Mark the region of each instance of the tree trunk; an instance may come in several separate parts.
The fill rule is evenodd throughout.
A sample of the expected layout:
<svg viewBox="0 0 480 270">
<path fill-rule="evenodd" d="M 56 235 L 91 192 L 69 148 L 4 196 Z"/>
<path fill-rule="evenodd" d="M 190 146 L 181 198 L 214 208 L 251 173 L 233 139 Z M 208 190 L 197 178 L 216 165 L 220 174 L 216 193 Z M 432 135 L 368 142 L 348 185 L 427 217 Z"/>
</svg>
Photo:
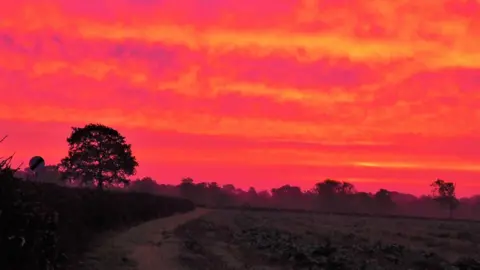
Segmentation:
<svg viewBox="0 0 480 270">
<path fill-rule="evenodd" d="M 101 167 L 98 173 L 97 180 L 98 182 L 97 187 L 99 190 L 103 190 L 104 182 L 103 174 L 103 170 Z"/>
<path fill-rule="evenodd" d="M 103 190 L 104 181 L 103 180 L 99 180 L 97 186 L 98 190 Z"/>
</svg>

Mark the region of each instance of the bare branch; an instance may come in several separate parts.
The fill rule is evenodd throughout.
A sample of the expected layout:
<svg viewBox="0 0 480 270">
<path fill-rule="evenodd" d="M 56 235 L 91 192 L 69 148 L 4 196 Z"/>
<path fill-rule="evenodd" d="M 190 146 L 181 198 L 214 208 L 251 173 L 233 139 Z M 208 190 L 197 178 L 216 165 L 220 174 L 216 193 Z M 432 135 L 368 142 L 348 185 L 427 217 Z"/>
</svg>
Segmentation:
<svg viewBox="0 0 480 270">
<path fill-rule="evenodd" d="M 9 135 L 5 135 L 1 140 L 0 138 L 0 143 L 2 143 L 8 136 Z"/>
<path fill-rule="evenodd" d="M 22 161 L 17 167 L 15 170 L 18 170 L 16 171 L 20 170 L 21 166 L 23 166 L 24 162 Z"/>
</svg>

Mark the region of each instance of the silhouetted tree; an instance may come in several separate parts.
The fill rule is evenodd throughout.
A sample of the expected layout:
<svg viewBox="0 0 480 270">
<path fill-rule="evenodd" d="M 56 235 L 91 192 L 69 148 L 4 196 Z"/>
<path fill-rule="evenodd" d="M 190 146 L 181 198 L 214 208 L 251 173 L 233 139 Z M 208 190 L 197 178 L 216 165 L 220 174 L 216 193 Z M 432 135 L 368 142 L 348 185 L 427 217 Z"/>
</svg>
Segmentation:
<svg viewBox="0 0 480 270">
<path fill-rule="evenodd" d="M 449 217 L 452 218 L 453 216 L 453 211 L 458 207 L 459 203 L 458 199 L 456 198 L 455 189 L 455 184 L 451 182 L 447 182 L 440 179 L 438 179 L 431 184 L 432 190 L 433 198 L 443 206 L 447 207 L 449 211 Z"/>
<path fill-rule="evenodd" d="M 354 196 L 352 195 L 356 194 L 356 190 L 354 185 L 348 182 L 343 181 L 345 182 L 341 182 L 341 186 L 338 188 L 337 193 L 337 200 L 338 204 L 337 209 L 342 211 L 344 212 L 348 212 L 352 211 L 353 208 L 356 207 L 354 200 Z"/>
<path fill-rule="evenodd" d="M 129 186 L 129 190 L 137 192 L 152 193 L 158 193 L 159 191 L 160 186 L 150 177 L 144 177 L 141 179 L 139 179 L 131 182 Z"/>
<path fill-rule="evenodd" d="M 232 195 L 235 195 L 237 191 L 237 190 L 234 185 L 230 184 L 227 184 L 222 186 L 222 190 L 223 190 L 228 193 Z"/>
<path fill-rule="evenodd" d="M 187 178 L 183 178 L 181 181 L 181 184 L 193 184 L 194 182 L 195 181 L 191 178 L 189 177 L 185 177 Z"/>
<path fill-rule="evenodd" d="M 255 206 L 260 204 L 260 203 L 256 189 L 254 187 L 250 187 L 246 193 L 245 200 L 249 205 L 255 205 Z"/>
<path fill-rule="evenodd" d="M 382 212 L 386 212 L 389 213 L 395 208 L 395 204 L 392 198 L 391 193 L 391 192 L 385 189 L 381 189 L 375 193 L 374 198 L 377 207 L 376 208 Z"/>
<path fill-rule="evenodd" d="M 340 189 L 340 193 L 344 194 L 345 195 L 351 195 L 356 193 L 356 190 L 354 185 L 348 182 L 342 182 L 342 185 Z"/>
<path fill-rule="evenodd" d="M 257 196 L 259 204 L 263 205 L 264 206 L 269 206 L 270 201 L 271 197 L 271 195 L 268 191 L 264 190 L 257 192 Z"/>
<path fill-rule="evenodd" d="M 99 189 L 103 189 L 104 183 L 113 184 L 129 184 L 127 177 L 135 174 L 138 164 L 131 150 L 131 145 L 126 143 L 125 138 L 119 132 L 112 128 L 99 124 L 89 124 L 81 128 L 73 127 L 71 135 L 67 139 L 69 147 L 68 156 L 63 159 L 59 165 L 64 180 L 75 181 L 80 181 L 87 184 L 91 183 L 95 183 Z"/>
<path fill-rule="evenodd" d="M 300 188 L 296 186 L 286 185 L 284 185 L 278 188 L 273 188 L 271 191 L 273 201 L 274 200 L 275 204 L 283 207 L 290 208 L 300 208 L 302 200 L 303 194 Z"/>
<path fill-rule="evenodd" d="M 327 179 L 322 182 L 316 183 L 312 191 L 314 193 L 318 195 L 319 201 L 324 210 L 337 210 L 348 207 L 346 203 L 347 196 L 351 195 L 355 193 L 355 189 L 353 185 L 347 182 L 343 182 L 331 179 Z"/>
<path fill-rule="evenodd" d="M 180 193 L 183 197 L 191 199 L 194 195 L 195 197 L 195 188 L 194 181 L 192 178 L 188 177 L 182 179 L 180 185 L 179 184 Z"/>
<path fill-rule="evenodd" d="M 341 191 L 342 187 L 342 183 L 340 181 L 329 179 L 327 179 L 322 182 L 317 183 L 314 188 L 317 193 L 321 195 L 328 196 L 333 196 Z"/>
<path fill-rule="evenodd" d="M 353 195 L 352 196 L 352 200 L 355 206 L 353 210 L 356 212 L 363 213 L 367 213 L 371 212 L 371 211 L 375 205 L 375 202 L 372 194 L 365 192 L 358 192 Z"/>
<path fill-rule="evenodd" d="M 335 204 L 335 200 L 336 194 L 341 185 L 342 184 L 338 181 L 329 179 L 327 179 L 322 182 L 316 183 L 314 189 L 313 187 L 313 191 L 317 194 L 322 208 L 328 208 Z"/>
<path fill-rule="evenodd" d="M 215 182 L 211 182 L 207 184 L 207 192 L 208 196 L 210 199 L 210 203 L 216 206 L 224 206 L 230 203 L 231 201 L 226 191 L 223 191 L 221 187 Z"/>
</svg>

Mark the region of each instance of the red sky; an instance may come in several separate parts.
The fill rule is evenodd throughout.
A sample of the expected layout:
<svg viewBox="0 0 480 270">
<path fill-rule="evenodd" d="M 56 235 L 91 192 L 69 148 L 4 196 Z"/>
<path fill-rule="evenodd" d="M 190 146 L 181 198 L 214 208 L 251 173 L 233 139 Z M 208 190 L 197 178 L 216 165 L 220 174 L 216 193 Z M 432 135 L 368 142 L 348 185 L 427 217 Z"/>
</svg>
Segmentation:
<svg viewBox="0 0 480 270">
<path fill-rule="evenodd" d="M 67 154 L 66 138 L 72 126 L 82 126 L 90 122 L 99 122 L 114 127 L 127 137 L 140 163 L 139 176 L 149 175 L 164 183 L 176 183 L 186 175 L 197 180 L 267 188 L 285 183 L 295 184 L 307 188 L 326 177 L 352 181 L 360 189 L 371 191 L 381 187 L 418 194 L 429 192 L 429 183 L 438 177 L 457 182 L 459 195 L 465 196 L 480 192 L 480 2 L 473 0 L 316 0 L 243 0 L 115 0 L 17 0 L 1 2 L 0 8 L 0 133 L 10 136 L 0 147 L 2 157 L 16 151 L 16 162 L 27 162 L 32 155 L 41 155 L 50 163 L 55 163 Z"/>
</svg>

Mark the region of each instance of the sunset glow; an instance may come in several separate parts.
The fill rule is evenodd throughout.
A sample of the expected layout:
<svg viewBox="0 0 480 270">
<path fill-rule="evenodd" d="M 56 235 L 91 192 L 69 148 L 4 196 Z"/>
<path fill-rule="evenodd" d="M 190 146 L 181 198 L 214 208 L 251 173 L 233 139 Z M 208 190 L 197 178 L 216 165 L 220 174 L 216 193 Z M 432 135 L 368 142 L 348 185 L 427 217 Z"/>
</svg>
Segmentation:
<svg viewBox="0 0 480 270">
<path fill-rule="evenodd" d="M 231 183 L 242 188 L 253 186 L 263 189 L 287 183 L 309 188 L 317 181 L 329 178 L 353 182 L 361 190 L 373 191 L 381 187 L 416 194 L 429 193 L 429 183 L 438 177 L 457 182 L 457 195 L 466 196 L 480 192 L 480 1 L 472 0 L 367 0 L 245 0 L 113 0 L 15 0 L 0 3 L 0 136 L 10 135 L 0 146 L 0 157 L 15 153 L 15 163 L 26 162 L 33 155 L 42 155 L 48 163 L 56 163 L 67 154 L 66 138 L 72 126 L 82 126 L 91 122 L 109 125 L 124 134 L 140 164 L 138 176 L 151 176 L 161 183 L 178 183 L 181 178 L 188 176 L 198 181 L 215 181 L 221 184 Z"/>
</svg>

